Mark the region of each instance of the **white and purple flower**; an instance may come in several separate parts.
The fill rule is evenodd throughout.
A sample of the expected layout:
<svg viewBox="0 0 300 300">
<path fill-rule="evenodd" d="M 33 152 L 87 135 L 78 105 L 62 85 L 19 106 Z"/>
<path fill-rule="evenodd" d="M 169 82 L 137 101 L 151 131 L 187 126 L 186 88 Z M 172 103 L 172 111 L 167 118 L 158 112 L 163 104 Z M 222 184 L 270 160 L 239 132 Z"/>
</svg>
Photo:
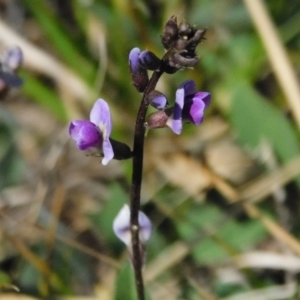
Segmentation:
<svg viewBox="0 0 300 300">
<path fill-rule="evenodd" d="M 114 232 L 119 239 L 128 247 L 131 248 L 131 241 L 130 218 L 130 210 L 129 205 L 125 204 L 120 211 L 114 220 L 113 224 L 113 228 Z M 140 210 L 138 216 L 139 228 L 139 238 L 141 243 L 144 244 L 148 241 L 151 235 L 152 229 L 152 224 L 148 217 L 142 212 Z"/>
<path fill-rule="evenodd" d="M 181 84 L 179 88 L 177 89 L 175 103 L 172 114 L 169 118 L 166 124 L 168 126 L 172 129 L 175 134 L 180 134 L 182 130 L 182 122 L 190 122 L 196 125 L 200 125 L 202 123 L 204 116 L 204 110 L 209 106 L 211 99 L 211 94 L 207 92 L 197 92 L 195 82 L 192 80 L 188 80 Z"/>
<path fill-rule="evenodd" d="M 69 133 L 71 137 L 76 143 L 79 150 L 90 150 L 94 153 L 100 154 L 103 158 L 102 160 L 102 164 L 105 165 L 114 157 L 114 152 L 110 140 L 110 136 L 112 128 L 111 116 L 108 104 L 102 99 L 98 99 L 95 103 L 90 113 L 90 121 L 84 120 L 76 120 L 71 122 L 69 126 Z"/>
<path fill-rule="evenodd" d="M 195 82 L 192 80 L 188 80 L 180 85 L 176 92 L 175 102 L 174 106 L 163 109 L 162 108 L 166 103 L 165 97 L 159 92 L 155 91 L 150 99 L 150 103 L 155 107 L 152 103 L 161 103 L 160 107 L 156 106 L 156 108 L 161 110 L 150 115 L 147 120 L 147 126 L 149 129 L 162 128 L 167 126 L 171 128 L 174 133 L 180 134 L 182 130 L 183 123 L 192 123 L 196 125 L 200 125 L 203 121 L 205 109 L 209 106 L 211 99 L 211 94 L 207 92 L 197 91 Z"/>
</svg>

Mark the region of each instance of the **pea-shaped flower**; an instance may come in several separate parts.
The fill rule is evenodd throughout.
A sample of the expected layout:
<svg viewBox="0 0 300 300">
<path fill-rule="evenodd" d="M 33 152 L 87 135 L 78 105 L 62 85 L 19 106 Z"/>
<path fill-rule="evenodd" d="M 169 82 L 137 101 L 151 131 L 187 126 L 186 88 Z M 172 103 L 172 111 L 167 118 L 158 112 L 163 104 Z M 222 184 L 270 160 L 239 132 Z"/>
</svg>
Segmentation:
<svg viewBox="0 0 300 300">
<path fill-rule="evenodd" d="M 102 99 L 98 99 L 95 103 L 90 113 L 90 121 L 84 120 L 76 120 L 71 122 L 69 126 L 69 133 L 71 137 L 76 143 L 79 150 L 92 150 L 92 152 L 97 154 L 103 156 L 102 164 L 105 165 L 114 157 L 114 153 L 110 139 L 111 129 L 112 131 L 112 125 L 110 112 L 108 104 Z"/>
<path fill-rule="evenodd" d="M 162 128 L 166 126 L 170 127 L 175 134 L 180 134 L 182 130 L 183 123 L 192 123 L 196 125 L 200 125 L 203 121 L 205 109 L 209 106 L 211 99 L 211 93 L 201 91 L 197 92 L 196 89 L 196 83 L 192 80 L 188 80 L 180 85 L 176 92 L 175 102 L 174 106 L 161 110 L 150 115 L 147 120 L 147 125 L 149 129 Z M 154 95 L 153 99 L 150 100 L 154 103 L 158 102 Z M 157 98 L 160 99 L 161 95 L 158 95 Z"/>
<path fill-rule="evenodd" d="M 173 113 L 168 120 L 166 125 L 170 127 L 176 134 L 180 134 L 182 130 L 182 122 L 190 122 L 196 125 L 200 125 L 202 123 L 204 116 L 204 110 L 209 106 L 211 99 L 211 94 L 207 92 L 197 92 L 195 82 L 192 80 L 188 80 L 181 84 L 176 93 L 175 103 Z"/>
<path fill-rule="evenodd" d="M 114 220 L 113 224 L 113 228 L 114 232 L 119 239 L 124 243 L 125 243 L 127 247 L 131 247 L 131 241 L 130 218 L 130 210 L 129 205 L 125 204 L 120 211 Z M 144 244 L 148 241 L 151 235 L 152 228 L 152 224 L 150 220 L 143 212 L 139 211 L 138 216 L 138 220 L 140 228 L 139 229 L 139 238 L 141 243 Z"/>
</svg>

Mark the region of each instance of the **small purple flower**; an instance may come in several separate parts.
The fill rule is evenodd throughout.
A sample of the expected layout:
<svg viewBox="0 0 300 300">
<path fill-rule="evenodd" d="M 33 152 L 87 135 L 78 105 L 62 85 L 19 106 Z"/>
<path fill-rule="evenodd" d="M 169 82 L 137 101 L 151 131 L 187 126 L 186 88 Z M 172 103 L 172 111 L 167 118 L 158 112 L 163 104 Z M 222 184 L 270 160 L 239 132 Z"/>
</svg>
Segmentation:
<svg viewBox="0 0 300 300">
<path fill-rule="evenodd" d="M 8 67 L 12 70 L 15 71 L 20 68 L 20 67 L 23 63 L 24 57 L 23 58 L 23 53 L 20 47 L 16 46 L 7 51 L 4 56 L 4 61 L 7 66 Z"/>
<path fill-rule="evenodd" d="M 9 86 L 12 87 L 19 87 L 23 84 L 23 80 L 19 77 L 16 74 L 18 70 L 21 66 L 23 62 L 23 54 L 21 49 L 17 46 L 7 50 L 1 58 L 0 56 L 0 92 L 6 90 Z"/>
<path fill-rule="evenodd" d="M 120 211 L 114 220 L 113 224 L 113 228 L 114 232 L 119 239 L 128 247 L 131 248 L 131 241 L 130 218 L 130 210 L 129 205 L 125 204 Z M 139 238 L 142 244 L 145 244 L 149 239 L 151 235 L 152 229 L 152 224 L 148 217 L 143 213 L 144 212 L 139 211 L 138 218 L 140 228 L 139 229 Z"/>
<path fill-rule="evenodd" d="M 168 120 L 166 125 L 170 127 L 175 134 L 180 134 L 182 130 L 182 122 L 190 122 L 196 125 L 198 125 L 202 123 L 204 116 L 204 110 L 209 106 L 211 98 L 211 94 L 207 92 L 196 92 L 196 83 L 192 80 L 188 80 L 180 85 L 176 92 L 175 106 L 174 107 L 173 113 Z"/>
<path fill-rule="evenodd" d="M 77 146 L 79 150 L 91 150 L 95 153 L 100 154 L 102 157 L 103 155 L 102 164 L 105 165 L 114 157 L 114 152 L 109 138 L 112 130 L 111 117 L 109 107 L 107 103 L 102 99 L 98 99 L 95 103 L 90 113 L 90 121 L 82 120 L 76 120 L 71 122 L 69 126 L 69 133 L 72 139 L 76 141 Z"/>
</svg>

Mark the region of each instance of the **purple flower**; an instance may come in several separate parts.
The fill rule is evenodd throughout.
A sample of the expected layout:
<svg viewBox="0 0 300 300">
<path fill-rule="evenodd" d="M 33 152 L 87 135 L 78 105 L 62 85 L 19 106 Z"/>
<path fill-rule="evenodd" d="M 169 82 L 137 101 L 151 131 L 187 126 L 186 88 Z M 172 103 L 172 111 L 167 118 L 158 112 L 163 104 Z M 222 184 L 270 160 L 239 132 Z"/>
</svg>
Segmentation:
<svg viewBox="0 0 300 300">
<path fill-rule="evenodd" d="M 16 46 L 7 51 L 5 54 L 4 59 L 5 64 L 12 70 L 14 71 L 18 69 L 23 63 L 24 57 L 23 58 L 23 53 L 20 47 Z"/>
<path fill-rule="evenodd" d="M 210 103 L 211 97 L 210 93 L 206 92 L 196 92 L 196 83 L 192 80 L 188 80 L 180 85 L 176 92 L 175 105 L 173 109 L 173 114 L 169 118 L 166 125 L 170 127 L 175 134 L 180 134 L 182 130 L 182 122 L 190 122 L 196 125 L 198 125 L 202 123 L 204 116 L 204 111 Z"/>
<path fill-rule="evenodd" d="M 76 141 L 77 147 L 81 150 L 91 150 L 96 154 L 100 154 L 102 157 L 103 155 L 102 164 L 105 165 L 114 157 L 114 152 L 109 138 L 112 130 L 111 117 L 109 107 L 107 103 L 102 99 L 98 99 L 95 103 L 90 113 L 90 121 L 82 120 L 76 120 L 71 122 L 69 126 L 69 133 L 72 139 Z"/>
<path fill-rule="evenodd" d="M 130 209 L 129 207 L 126 203 L 119 212 L 115 219 L 114 218 L 113 227 L 114 232 L 119 239 L 129 247 L 131 246 L 131 241 L 130 218 Z M 145 244 L 149 239 L 151 235 L 152 229 L 152 224 L 148 217 L 143 213 L 144 212 L 139 211 L 138 216 L 138 220 L 140 228 L 139 229 L 139 238 L 142 244 Z"/>
<path fill-rule="evenodd" d="M 3 91 L 9 87 L 7 86 L 15 87 L 19 87 L 23 84 L 23 80 L 15 74 L 23 63 L 23 54 L 21 48 L 17 47 L 17 46 L 7 50 L 1 58 L 0 56 L 0 92 Z"/>
</svg>

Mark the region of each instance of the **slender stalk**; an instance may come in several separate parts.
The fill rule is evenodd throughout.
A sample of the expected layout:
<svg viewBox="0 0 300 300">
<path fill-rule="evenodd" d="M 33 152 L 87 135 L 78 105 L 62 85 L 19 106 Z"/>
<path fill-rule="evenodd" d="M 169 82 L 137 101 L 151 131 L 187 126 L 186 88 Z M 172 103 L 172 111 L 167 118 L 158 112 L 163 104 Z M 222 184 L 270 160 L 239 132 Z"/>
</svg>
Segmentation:
<svg viewBox="0 0 300 300">
<path fill-rule="evenodd" d="M 145 298 L 144 286 L 142 273 L 143 259 L 139 239 L 139 229 L 138 214 L 140 207 L 140 201 L 142 177 L 143 165 L 144 144 L 145 130 L 145 118 L 149 104 L 148 97 L 149 93 L 154 90 L 159 79 L 163 73 L 163 71 L 154 72 L 144 92 L 143 96 L 136 120 L 135 128 L 133 152 L 133 167 L 131 191 L 131 200 L 130 207 L 131 215 L 130 219 L 132 242 L 132 261 L 135 275 L 135 279 L 138 298 L 140 300 L 144 300 Z"/>
</svg>

